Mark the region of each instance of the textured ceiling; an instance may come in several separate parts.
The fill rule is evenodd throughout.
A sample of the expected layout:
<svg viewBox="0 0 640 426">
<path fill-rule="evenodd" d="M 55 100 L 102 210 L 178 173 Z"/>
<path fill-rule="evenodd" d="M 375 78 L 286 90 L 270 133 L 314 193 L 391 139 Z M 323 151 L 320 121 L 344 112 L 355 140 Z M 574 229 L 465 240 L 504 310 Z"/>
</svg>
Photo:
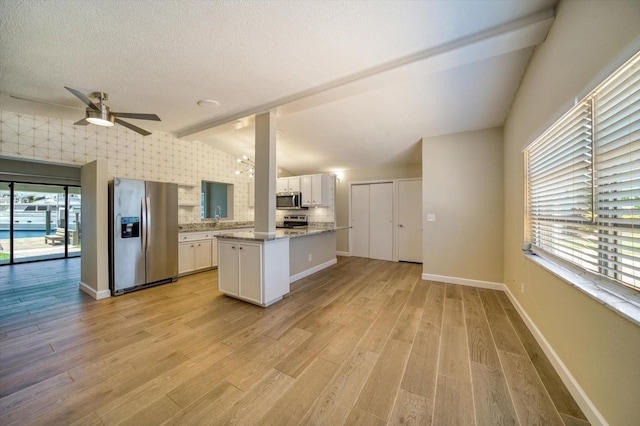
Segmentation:
<svg viewBox="0 0 640 426">
<path fill-rule="evenodd" d="M 1 0 L 0 5 L 0 103 L 1 109 L 72 119 L 84 117 L 83 104 L 63 88 L 67 85 L 87 93 L 99 91 L 109 92 L 112 110 L 159 114 L 162 122 L 130 121 L 143 128 L 173 133 L 187 140 L 201 140 L 233 154 L 253 154 L 253 129 L 251 124 L 236 131 L 237 119 L 274 107 L 278 110 L 278 166 L 295 173 L 396 165 L 421 162 L 417 143 L 421 137 L 502 125 L 533 48 L 544 39 L 552 21 L 554 0 L 506 1 L 263 1 L 146 0 L 20 1 Z M 215 108 L 201 108 L 195 103 L 201 99 L 216 99 L 221 105 Z M 10 95 L 78 108 L 74 109 L 13 99 Z"/>
</svg>

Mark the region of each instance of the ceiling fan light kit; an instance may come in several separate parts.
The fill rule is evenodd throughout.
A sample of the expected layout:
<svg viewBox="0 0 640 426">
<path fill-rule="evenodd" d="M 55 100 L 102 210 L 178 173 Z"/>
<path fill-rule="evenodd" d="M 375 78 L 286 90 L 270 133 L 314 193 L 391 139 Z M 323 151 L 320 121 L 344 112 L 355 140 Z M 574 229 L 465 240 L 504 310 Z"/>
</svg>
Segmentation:
<svg viewBox="0 0 640 426">
<path fill-rule="evenodd" d="M 102 108 L 101 111 L 96 111 L 90 108 L 86 108 L 86 119 L 89 123 L 101 126 L 109 127 L 114 126 L 115 122 L 115 116 L 110 113 L 109 107 L 105 105 L 101 105 Z"/>
<path fill-rule="evenodd" d="M 157 115 L 153 114 L 114 112 L 110 111 L 110 107 L 103 103 L 108 100 L 108 94 L 103 92 L 93 92 L 90 96 L 98 100 L 97 105 L 81 92 L 66 86 L 64 87 L 87 105 L 86 114 L 85 118 L 73 124 L 82 125 L 93 124 L 106 127 L 110 127 L 115 125 L 115 123 L 122 125 L 144 136 L 150 135 L 151 132 L 136 126 L 119 118 L 119 117 L 146 120 L 161 121 Z"/>
</svg>

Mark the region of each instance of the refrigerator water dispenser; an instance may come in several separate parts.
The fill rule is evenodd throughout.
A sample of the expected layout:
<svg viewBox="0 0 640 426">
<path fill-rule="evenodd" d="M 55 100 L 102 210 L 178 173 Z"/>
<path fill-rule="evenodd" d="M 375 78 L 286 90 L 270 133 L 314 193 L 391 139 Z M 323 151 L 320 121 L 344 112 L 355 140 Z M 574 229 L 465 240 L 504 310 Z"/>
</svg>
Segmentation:
<svg viewBox="0 0 640 426">
<path fill-rule="evenodd" d="M 121 217 L 121 238 L 136 238 L 140 237 L 139 217 Z"/>
</svg>

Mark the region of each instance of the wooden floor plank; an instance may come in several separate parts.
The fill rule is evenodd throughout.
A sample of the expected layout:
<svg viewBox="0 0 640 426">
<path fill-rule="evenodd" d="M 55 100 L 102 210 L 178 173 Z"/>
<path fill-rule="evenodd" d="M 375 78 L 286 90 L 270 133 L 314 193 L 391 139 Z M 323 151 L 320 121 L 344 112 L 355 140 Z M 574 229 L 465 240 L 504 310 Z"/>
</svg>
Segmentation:
<svg viewBox="0 0 640 426">
<path fill-rule="evenodd" d="M 436 396 L 432 424 L 437 425 L 476 425 L 475 419 L 471 386 L 470 381 L 463 381 L 439 374 L 437 383 Z"/>
<path fill-rule="evenodd" d="M 484 318 L 480 320 L 470 319 L 466 319 L 467 331 L 467 336 L 470 360 L 473 362 L 480 363 L 492 368 L 501 368 L 498 356 L 489 325 Z"/>
<path fill-rule="evenodd" d="M 290 354 L 277 364 L 275 368 L 295 378 L 298 377 L 326 346 L 335 338 L 335 335 L 344 327 L 339 324 L 329 322 L 316 332 L 311 335 L 298 349 Z"/>
<path fill-rule="evenodd" d="M 559 412 L 582 421 L 586 421 L 586 418 L 562 381 L 558 373 L 554 370 L 552 365 L 542 349 L 526 326 L 523 320 L 518 315 L 510 301 L 507 299 L 501 302 L 508 317 L 527 353 Z"/>
<path fill-rule="evenodd" d="M 218 419 L 218 424 L 227 424 L 253 426 L 259 424 L 264 415 L 291 386 L 296 382 L 291 376 L 274 369 L 267 371 L 262 380 L 256 384 L 226 410 L 221 415 Z"/>
<path fill-rule="evenodd" d="M 431 408 L 427 402 L 425 397 L 408 392 L 400 388 L 389 422 L 389 424 L 405 425 L 410 426 L 422 426 L 431 424 L 432 414 Z"/>
<path fill-rule="evenodd" d="M 472 362 L 471 364 L 473 392 L 475 404 L 475 409 L 477 424 L 482 425 L 517 425 L 518 422 L 504 377 L 501 369 L 489 367 L 483 364 Z"/>
<path fill-rule="evenodd" d="M 325 388 L 307 414 L 302 420 L 301 424 L 309 425 L 314 424 L 336 425 L 343 424 L 350 414 L 355 402 L 378 358 L 378 354 L 357 348 L 352 353 L 337 372 L 334 378 Z"/>
<path fill-rule="evenodd" d="M 487 289 L 478 289 L 478 293 L 480 297 L 484 310 L 487 315 L 494 315 L 505 316 L 505 313 L 494 291 Z"/>
<path fill-rule="evenodd" d="M 383 349 L 360 395 L 356 405 L 362 409 L 382 419 L 387 420 L 391 412 L 411 348 L 411 343 L 389 339 Z"/>
<path fill-rule="evenodd" d="M 506 380 L 513 396 L 514 406 L 521 424 L 529 424 L 562 425 L 563 423 L 555 407 L 545 389 L 528 357 L 509 352 L 499 351 L 502 364 L 504 368 Z"/>
<path fill-rule="evenodd" d="M 354 407 L 350 415 L 345 423 L 346 425 L 355 426 L 383 426 L 387 424 L 386 421 L 379 418 L 372 414 L 365 411 L 358 407 Z"/>
<path fill-rule="evenodd" d="M 149 405 L 127 417 L 125 421 L 116 423 L 120 425 L 143 426 L 147 425 L 152 426 L 163 424 L 166 418 L 171 418 L 179 413 L 180 409 L 177 405 L 167 397 L 164 395 L 156 400 L 151 402 Z M 106 425 L 109 423 L 102 423 Z"/>
<path fill-rule="evenodd" d="M 315 402 L 318 396 L 332 379 L 338 368 L 336 364 L 326 361 L 321 358 L 316 358 L 300 376 L 296 382 L 291 386 L 265 415 L 259 423 L 269 425 L 296 425 L 303 419 L 307 412 Z"/>
<path fill-rule="evenodd" d="M 490 314 L 487 317 L 496 347 L 499 351 L 503 351 L 521 355 L 526 355 L 525 350 L 515 331 L 506 316 Z"/>
<path fill-rule="evenodd" d="M 388 337 L 392 330 L 399 315 L 399 313 L 394 313 L 384 310 L 382 310 L 373 322 L 367 332 L 362 338 L 358 345 L 359 347 L 376 353 L 380 353 L 386 342 Z"/>
<path fill-rule="evenodd" d="M 253 425 L 258 424 L 482 424 L 544 422 L 551 424 L 585 425 L 584 416 L 508 298 L 502 292 L 421 280 L 422 265 L 340 257 L 337 264 L 292 284 L 289 296 L 265 309 L 219 294 L 216 270 L 183 277 L 180 281 L 97 301 L 78 290 L 80 259 L 0 267 L 0 424 L 68 424 L 75 425 L 192 423 Z"/>
</svg>

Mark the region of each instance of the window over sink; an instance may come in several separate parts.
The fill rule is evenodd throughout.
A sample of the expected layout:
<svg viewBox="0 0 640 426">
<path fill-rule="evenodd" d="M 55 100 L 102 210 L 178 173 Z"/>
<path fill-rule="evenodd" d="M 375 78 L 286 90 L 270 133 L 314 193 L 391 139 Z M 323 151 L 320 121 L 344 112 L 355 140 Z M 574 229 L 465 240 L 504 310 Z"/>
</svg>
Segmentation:
<svg viewBox="0 0 640 426">
<path fill-rule="evenodd" d="M 201 219 L 233 219 L 234 193 L 234 185 L 232 184 L 218 182 L 202 181 L 201 186 Z"/>
</svg>

